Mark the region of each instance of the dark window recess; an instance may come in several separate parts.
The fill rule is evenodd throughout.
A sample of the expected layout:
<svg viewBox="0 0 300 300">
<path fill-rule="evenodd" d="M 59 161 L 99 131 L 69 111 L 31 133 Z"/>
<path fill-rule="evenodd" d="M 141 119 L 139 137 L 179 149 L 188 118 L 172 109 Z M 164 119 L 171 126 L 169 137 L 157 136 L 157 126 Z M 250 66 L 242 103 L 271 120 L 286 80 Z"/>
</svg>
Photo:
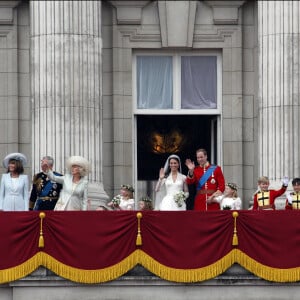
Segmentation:
<svg viewBox="0 0 300 300">
<path fill-rule="evenodd" d="M 183 174 L 187 174 L 187 169 L 184 163 L 186 158 L 190 158 L 196 162 L 195 151 L 199 148 L 205 148 L 208 152 L 208 157 L 210 160 L 211 144 L 211 120 L 216 116 L 199 116 L 193 115 L 185 116 L 181 115 L 177 116 L 171 115 L 157 115 L 153 116 L 145 115 L 137 115 L 137 152 L 138 180 L 155 180 L 158 178 L 159 170 L 164 164 L 167 158 L 171 154 L 176 154 L 181 158 L 181 162 Z"/>
</svg>

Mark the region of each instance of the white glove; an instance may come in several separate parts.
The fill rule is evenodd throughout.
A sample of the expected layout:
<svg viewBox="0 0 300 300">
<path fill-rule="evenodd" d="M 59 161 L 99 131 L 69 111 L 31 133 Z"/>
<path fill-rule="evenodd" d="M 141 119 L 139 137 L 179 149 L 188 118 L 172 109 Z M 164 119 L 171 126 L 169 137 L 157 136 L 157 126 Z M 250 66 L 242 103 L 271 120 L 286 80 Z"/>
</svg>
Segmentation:
<svg viewBox="0 0 300 300">
<path fill-rule="evenodd" d="M 289 178 L 286 176 L 284 176 L 284 178 L 282 180 L 283 185 L 286 187 L 287 187 L 289 182 Z"/>
<path fill-rule="evenodd" d="M 186 200 L 189 196 L 189 192 L 184 192 Z"/>
<path fill-rule="evenodd" d="M 292 202 L 293 200 L 291 196 L 290 192 L 286 192 L 286 197 L 288 201 L 289 204 L 292 205 Z"/>
<path fill-rule="evenodd" d="M 218 196 L 214 197 L 214 198 L 216 201 L 216 202 L 220 204 L 222 201 L 224 197 L 224 195 L 222 195 Z"/>
</svg>

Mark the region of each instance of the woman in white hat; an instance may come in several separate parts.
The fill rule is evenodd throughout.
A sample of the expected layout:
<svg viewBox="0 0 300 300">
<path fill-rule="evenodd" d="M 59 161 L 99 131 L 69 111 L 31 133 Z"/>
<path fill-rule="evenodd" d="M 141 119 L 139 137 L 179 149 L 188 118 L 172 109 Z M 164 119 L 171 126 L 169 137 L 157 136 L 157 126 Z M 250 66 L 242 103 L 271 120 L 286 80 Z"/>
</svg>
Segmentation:
<svg viewBox="0 0 300 300">
<path fill-rule="evenodd" d="M 3 166 L 7 169 L 7 173 L 2 175 L 1 181 L 0 194 L 0 209 L 6 211 L 27 211 L 29 204 L 29 183 L 28 176 L 23 174 L 25 166 L 27 162 L 26 156 L 21 153 L 11 153 L 4 158 L 3 162 Z"/>
<path fill-rule="evenodd" d="M 66 164 L 68 172 L 63 176 L 55 176 L 46 163 L 42 165 L 42 170 L 47 174 L 50 179 L 59 183 L 63 185 L 59 198 L 54 209 L 55 210 L 87 210 L 88 202 L 87 194 L 88 190 L 88 182 L 87 175 L 90 169 L 90 165 L 88 161 L 84 157 L 78 156 L 73 156 L 68 159 Z"/>
</svg>

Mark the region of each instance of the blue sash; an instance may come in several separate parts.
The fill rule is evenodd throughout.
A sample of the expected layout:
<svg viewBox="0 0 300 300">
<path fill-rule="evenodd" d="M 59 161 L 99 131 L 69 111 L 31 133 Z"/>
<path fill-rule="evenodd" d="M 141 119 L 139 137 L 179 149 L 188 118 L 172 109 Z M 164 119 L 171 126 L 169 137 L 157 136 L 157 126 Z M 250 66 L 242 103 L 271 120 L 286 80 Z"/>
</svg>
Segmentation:
<svg viewBox="0 0 300 300">
<path fill-rule="evenodd" d="M 40 197 L 44 197 L 47 196 L 50 191 L 52 187 L 52 182 L 49 180 L 44 187 L 40 194 Z"/>
<path fill-rule="evenodd" d="M 42 197 L 48 196 L 48 194 L 52 188 L 52 186 L 53 182 L 49 180 L 44 187 L 39 196 Z M 61 176 L 61 174 L 54 172 L 53 173 L 57 176 Z"/>
<path fill-rule="evenodd" d="M 217 165 L 211 165 L 204 174 L 203 174 L 198 183 L 197 190 L 197 191 L 200 190 L 207 181 L 208 179 L 212 174 L 217 167 Z"/>
</svg>

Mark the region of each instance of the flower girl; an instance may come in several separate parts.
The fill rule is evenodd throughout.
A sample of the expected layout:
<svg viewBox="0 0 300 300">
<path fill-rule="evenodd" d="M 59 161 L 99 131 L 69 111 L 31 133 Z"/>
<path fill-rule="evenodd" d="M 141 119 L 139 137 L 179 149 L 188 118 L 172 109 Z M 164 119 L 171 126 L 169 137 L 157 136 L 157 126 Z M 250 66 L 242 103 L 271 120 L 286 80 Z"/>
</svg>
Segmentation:
<svg viewBox="0 0 300 300">
<path fill-rule="evenodd" d="M 225 191 L 224 191 L 223 195 L 222 195 L 215 197 L 214 197 L 213 201 L 218 202 L 220 205 L 221 210 L 240 210 L 242 206 L 242 202 L 237 193 L 237 185 L 234 183 L 227 183 L 225 187 Z"/>
<path fill-rule="evenodd" d="M 116 195 L 107 205 L 112 208 L 116 210 L 134 210 L 134 201 L 133 197 L 134 189 L 131 185 L 122 185 L 120 189 L 120 194 Z"/>
</svg>

